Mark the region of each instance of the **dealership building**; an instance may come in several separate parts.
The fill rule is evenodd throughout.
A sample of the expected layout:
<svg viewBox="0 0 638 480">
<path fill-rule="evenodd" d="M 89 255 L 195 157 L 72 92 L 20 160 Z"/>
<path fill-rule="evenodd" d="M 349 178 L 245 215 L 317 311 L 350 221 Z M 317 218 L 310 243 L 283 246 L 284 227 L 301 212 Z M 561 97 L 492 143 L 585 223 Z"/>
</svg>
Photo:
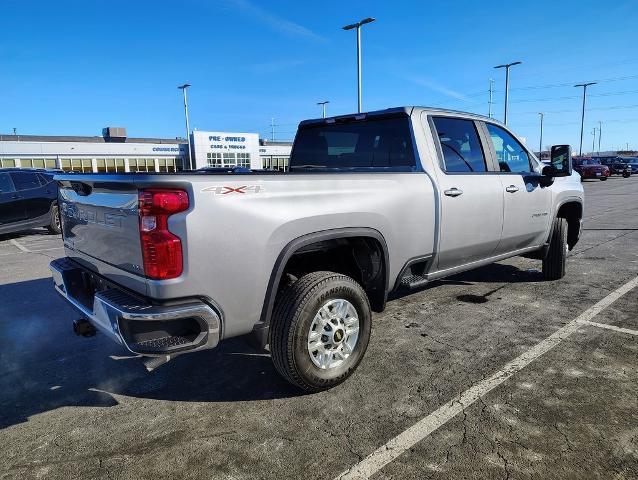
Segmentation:
<svg viewBox="0 0 638 480">
<path fill-rule="evenodd" d="M 188 168 L 188 143 L 185 139 L 147 138 L 128 138 L 125 129 L 109 127 L 104 129 L 101 136 L 90 137 L 86 136 L 0 135 L 0 168 L 40 168 L 87 172 L 171 172 Z M 215 132 L 194 131 L 191 135 L 191 145 L 194 168 L 213 167 L 229 168 L 236 166 L 254 169 L 267 169 L 287 170 L 292 144 L 288 142 L 268 142 L 259 139 L 257 133 Z"/>
</svg>

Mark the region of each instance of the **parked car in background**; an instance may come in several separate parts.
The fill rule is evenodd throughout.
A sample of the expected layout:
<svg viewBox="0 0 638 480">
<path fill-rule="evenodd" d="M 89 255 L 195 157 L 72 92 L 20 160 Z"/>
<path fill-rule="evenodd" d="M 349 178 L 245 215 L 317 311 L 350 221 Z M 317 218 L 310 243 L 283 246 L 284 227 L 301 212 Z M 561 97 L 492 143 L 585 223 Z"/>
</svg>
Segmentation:
<svg viewBox="0 0 638 480">
<path fill-rule="evenodd" d="M 606 180 L 610 175 L 610 170 L 608 166 L 601 164 L 600 160 L 588 158 L 573 158 L 573 169 L 579 173 L 581 177 L 581 180 L 586 179 L 599 179 L 602 181 Z"/>
<path fill-rule="evenodd" d="M 634 157 L 621 157 L 621 162 L 625 165 L 630 168 L 630 174 L 633 174 L 638 173 L 638 158 Z"/>
<path fill-rule="evenodd" d="M 601 164 L 607 166 L 610 170 L 610 175 L 615 175 L 613 174 L 621 175 L 625 178 L 627 178 L 631 175 L 632 171 L 638 171 L 638 169 L 634 170 L 627 160 L 617 156 L 615 157 L 603 157 L 596 160 L 600 160 Z"/>
<path fill-rule="evenodd" d="M 13 233 L 38 227 L 46 227 L 53 235 L 61 232 L 58 208 L 58 190 L 57 183 L 53 180 L 54 172 L 42 170 L 7 168 L 9 169 L 0 169 L 0 234 Z"/>
</svg>

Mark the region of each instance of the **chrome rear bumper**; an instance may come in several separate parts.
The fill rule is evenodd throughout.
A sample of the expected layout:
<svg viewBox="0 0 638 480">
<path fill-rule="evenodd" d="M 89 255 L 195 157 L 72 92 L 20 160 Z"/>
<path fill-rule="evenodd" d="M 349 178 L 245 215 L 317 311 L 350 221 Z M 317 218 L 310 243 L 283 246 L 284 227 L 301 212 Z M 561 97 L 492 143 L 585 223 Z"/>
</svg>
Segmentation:
<svg viewBox="0 0 638 480">
<path fill-rule="evenodd" d="M 219 341 L 221 328 L 221 319 L 214 309 L 200 300 L 187 300 L 164 305 L 155 305 L 143 298 L 130 294 L 67 258 L 61 258 L 50 263 L 55 289 L 99 330 L 134 353 L 152 357 L 169 357 L 188 352 L 214 348 Z"/>
</svg>

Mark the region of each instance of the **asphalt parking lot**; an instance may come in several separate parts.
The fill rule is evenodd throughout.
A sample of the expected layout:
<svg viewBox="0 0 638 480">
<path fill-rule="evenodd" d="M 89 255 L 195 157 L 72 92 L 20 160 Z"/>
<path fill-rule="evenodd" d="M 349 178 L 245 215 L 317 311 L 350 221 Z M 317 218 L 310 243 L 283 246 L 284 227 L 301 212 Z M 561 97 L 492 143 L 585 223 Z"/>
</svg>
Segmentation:
<svg viewBox="0 0 638 480">
<path fill-rule="evenodd" d="M 334 478 L 370 474 L 379 479 L 430 478 L 638 478 L 638 269 L 638 176 L 586 182 L 586 216 L 582 238 L 568 261 L 568 276 L 557 282 L 542 282 L 539 261 L 516 258 L 437 282 L 418 293 L 392 301 L 385 312 L 374 317 L 372 338 L 364 361 L 351 379 L 331 391 L 303 396 L 278 377 L 268 355 L 251 349 L 240 339 L 230 340 L 215 350 L 181 357 L 148 374 L 139 361 L 104 337 L 78 338 L 71 331 L 71 320 L 77 316 L 53 291 L 47 263 L 63 254 L 60 238 L 37 231 L 0 238 L 0 478 L 66 479 L 209 478 L 248 479 L 275 478 Z"/>
</svg>

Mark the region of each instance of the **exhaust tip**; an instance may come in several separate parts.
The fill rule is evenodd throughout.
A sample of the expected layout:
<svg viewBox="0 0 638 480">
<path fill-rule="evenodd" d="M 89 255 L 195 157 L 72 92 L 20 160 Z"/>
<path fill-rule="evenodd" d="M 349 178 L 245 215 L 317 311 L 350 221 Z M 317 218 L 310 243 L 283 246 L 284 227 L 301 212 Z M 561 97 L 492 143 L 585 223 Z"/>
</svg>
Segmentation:
<svg viewBox="0 0 638 480">
<path fill-rule="evenodd" d="M 80 318 L 73 321 L 73 330 L 76 335 L 86 337 L 93 337 L 96 333 L 96 329 L 88 320 L 84 318 Z"/>
</svg>

